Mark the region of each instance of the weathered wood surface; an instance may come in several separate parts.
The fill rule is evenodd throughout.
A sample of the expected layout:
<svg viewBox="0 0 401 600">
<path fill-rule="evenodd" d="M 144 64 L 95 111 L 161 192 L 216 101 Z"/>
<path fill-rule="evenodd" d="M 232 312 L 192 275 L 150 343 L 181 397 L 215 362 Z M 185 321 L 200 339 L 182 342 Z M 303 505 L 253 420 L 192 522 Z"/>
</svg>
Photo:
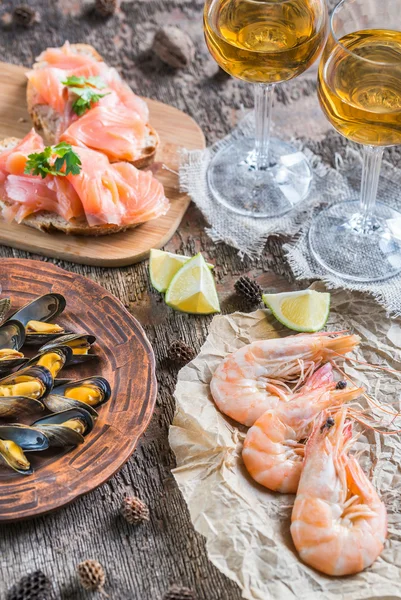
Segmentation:
<svg viewBox="0 0 401 600">
<path fill-rule="evenodd" d="M 206 336 L 210 319 L 179 314 L 167 308 L 149 284 L 146 263 L 115 270 L 58 263 L 66 269 L 92 278 L 118 297 L 144 327 L 155 350 L 160 389 L 155 414 L 132 459 L 108 484 L 55 514 L 32 521 L 0 528 L 0 598 L 8 587 L 27 571 L 40 568 L 53 578 L 58 599 L 79 600 L 91 597 L 78 588 L 74 571 L 76 563 L 86 558 L 96 558 L 106 566 L 108 579 L 107 590 L 113 600 L 158 600 L 171 582 L 181 583 L 195 589 L 200 600 L 239 600 L 241 595 L 238 587 L 218 572 L 207 559 L 204 542 L 192 527 L 185 503 L 171 475 L 174 459 L 168 445 L 167 432 L 174 413 L 173 392 L 177 374 L 166 358 L 166 350 L 172 339 L 181 338 L 199 349 Z M 193 116 L 203 129 L 210 144 L 231 130 L 241 114 L 241 109 L 252 107 L 252 93 L 249 87 L 218 73 L 202 41 L 202 0 L 125 0 L 118 15 L 106 21 L 94 16 L 87 0 L 32 0 L 31 4 L 41 10 L 42 22 L 29 30 L 0 27 L 1 60 L 29 65 L 45 45 L 59 45 L 66 39 L 91 43 L 119 70 L 135 89 L 142 94 L 171 104 Z M 295 285 L 282 255 L 280 239 L 271 238 L 261 259 L 257 262 L 241 261 L 235 250 L 223 245 L 214 245 L 204 232 L 205 223 L 197 209 L 191 205 L 178 231 L 166 248 L 190 254 L 200 250 L 216 265 L 219 292 L 224 313 L 247 308 L 233 292 L 233 283 L 240 274 L 252 272 L 264 288 L 274 291 L 291 289 Z M 320 143 L 329 127 L 321 114 L 315 95 L 315 78 L 314 74 L 278 88 L 275 116 L 276 129 L 288 137 L 307 135 Z M 156 28 L 165 23 L 177 24 L 190 33 L 197 45 L 196 61 L 188 70 L 175 72 L 165 66 L 148 51 Z M 129 526 L 117 515 L 123 492 L 137 494 L 150 505 L 152 519 L 148 525 L 135 528 Z M 0 257 L 29 257 L 26 253 L 0 247 Z M 2 0 L 0 14 L 5 20 L 16 0 Z M 344 147 L 338 142 L 339 153 Z"/>
</svg>

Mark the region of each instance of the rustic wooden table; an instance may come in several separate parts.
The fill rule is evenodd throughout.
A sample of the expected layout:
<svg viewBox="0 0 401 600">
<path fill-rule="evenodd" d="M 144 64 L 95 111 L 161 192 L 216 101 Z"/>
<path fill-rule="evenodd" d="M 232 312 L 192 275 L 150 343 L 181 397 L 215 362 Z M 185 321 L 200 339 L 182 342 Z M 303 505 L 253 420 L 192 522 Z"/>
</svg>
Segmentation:
<svg viewBox="0 0 401 600">
<path fill-rule="evenodd" d="M 75 571 L 77 563 L 87 558 L 97 558 L 107 569 L 107 591 L 114 600 L 158 600 L 173 581 L 193 588 L 201 600 L 235 600 L 241 597 L 239 588 L 214 568 L 207 558 L 204 541 L 194 530 L 184 501 L 171 474 L 174 458 L 168 444 L 168 428 L 174 413 L 173 395 L 176 373 L 166 358 L 166 351 L 171 341 L 179 337 L 199 349 L 207 334 L 210 318 L 194 317 L 176 313 L 169 309 L 149 284 L 147 266 L 146 262 L 128 268 L 108 269 L 85 267 L 68 263 L 58 263 L 65 269 L 82 274 L 98 282 L 119 298 L 145 328 L 156 354 L 159 394 L 155 414 L 132 459 L 112 480 L 99 489 L 62 510 L 41 519 L 0 527 L 0 598 L 8 587 L 29 571 L 41 568 L 53 581 L 57 599 L 70 600 L 90 598 L 78 586 Z M 244 108 L 252 107 L 252 93 L 248 86 L 219 74 L 203 43 L 201 17 L 203 0 L 124 0 L 119 14 L 107 20 L 95 16 L 87 0 L 32 0 L 30 4 L 40 11 L 42 21 L 29 30 L 18 27 L 6 27 L 7 15 L 18 2 L 14 0 L 3 0 L 0 4 L 0 55 L 2 60 L 29 66 L 44 47 L 61 45 L 66 39 L 93 44 L 139 93 L 173 105 L 193 116 L 204 130 L 208 143 L 214 142 L 233 128 Z M 282 240 L 272 236 L 260 261 L 241 261 L 234 250 L 225 245 L 214 245 L 204 232 L 205 222 L 198 210 L 191 206 L 176 234 L 167 246 L 168 250 L 191 254 L 200 250 L 215 264 L 219 291 L 224 313 L 247 308 L 234 293 L 233 284 L 240 274 L 253 273 L 263 288 L 275 291 L 291 289 L 295 285 L 281 251 Z M 319 146 L 329 128 L 320 111 L 315 95 L 315 73 L 279 88 L 275 115 L 276 129 L 288 137 L 307 135 Z M 164 23 L 174 23 L 189 32 L 197 46 L 196 59 L 190 68 L 176 72 L 162 64 L 149 50 L 155 30 Z M 140 496 L 151 508 L 150 524 L 135 528 L 128 526 L 117 514 L 124 492 Z M 25 253 L 0 246 L 0 257 L 33 257 Z"/>
</svg>

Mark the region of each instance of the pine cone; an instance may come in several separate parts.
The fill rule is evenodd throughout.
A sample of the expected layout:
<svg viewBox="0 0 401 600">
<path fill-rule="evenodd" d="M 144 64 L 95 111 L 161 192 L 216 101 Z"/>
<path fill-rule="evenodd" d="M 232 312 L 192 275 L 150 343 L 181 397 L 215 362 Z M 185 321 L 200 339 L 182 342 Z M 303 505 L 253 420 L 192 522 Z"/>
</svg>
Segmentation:
<svg viewBox="0 0 401 600">
<path fill-rule="evenodd" d="M 173 341 L 168 350 L 168 357 L 173 361 L 179 364 L 184 365 L 190 362 L 195 358 L 196 354 L 195 350 L 191 347 L 181 340 Z"/>
<path fill-rule="evenodd" d="M 39 21 L 39 17 L 38 13 L 34 9 L 27 5 L 18 5 L 14 10 L 13 15 L 13 19 L 16 24 L 25 27 L 30 27 L 34 24 Z"/>
<path fill-rule="evenodd" d="M 22 577 L 19 583 L 12 587 L 7 594 L 6 600 L 50 600 L 52 592 L 52 586 L 50 581 L 42 571 L 39 570 Z"/>
<path fill-rule="evenodd" d="M 262 296 L 262 290 L 258 283 L 250 278 L 246 276 L 241 276 L 237 281 L 234 286 L 237 293 L 243 296 L 249 300 L 254 303 L 260 303 Z"/>
<path fill-rule="evenodd" d="M 163 600 L 197 600 L 194 592 L 188 588 L 176 585 L 172 585 L 166 593 L 163 598 Z"/>
<path fill-rule="evenodd" d="M 87 559 L 79 564 L 77 568 L 79 579 L 81 584 L 84 589 L 89 590 L 93 590 L 102 591 L 105 584 L 106 579 L 104 570 L 102 566 L 99 562 L 95 560 Z"/>
<path fill-rule="evenodd" d="M 121 513 L 128 523 L 133 524 L 137 524 L 141 523 L 145 521 L 149 521 L 149 509 L 146 504 L 136 497 L 125 497 L 122 503 L 121 509 Z"/>
<path fill-rule="evenodd" d="M 112 15 L 116 12 L 119 7 L 119 0 L 95 0 L 95 9 L 96 13 L 103 17 L 108 17 Z"/>
</svg>

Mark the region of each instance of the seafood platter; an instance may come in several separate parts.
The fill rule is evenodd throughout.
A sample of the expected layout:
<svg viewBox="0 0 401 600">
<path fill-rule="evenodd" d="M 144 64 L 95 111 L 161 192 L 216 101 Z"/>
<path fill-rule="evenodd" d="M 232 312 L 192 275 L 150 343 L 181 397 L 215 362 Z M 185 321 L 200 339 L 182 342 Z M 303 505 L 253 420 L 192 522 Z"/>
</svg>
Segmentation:
<svg viewBox="0 0 401 600">
<path fill-rule="evenodd" d="M 3 258 L 4 270 L 0 275 L 0 446 L 0 521 L 8 521 L 43 514 L 61 506 L 90 491 L 110 478 L 130 457 L 153 412 L 157 390 L 153 351 L 140 325 L 114 296 L 90 280 L 42 262 Z"/>
</svg>

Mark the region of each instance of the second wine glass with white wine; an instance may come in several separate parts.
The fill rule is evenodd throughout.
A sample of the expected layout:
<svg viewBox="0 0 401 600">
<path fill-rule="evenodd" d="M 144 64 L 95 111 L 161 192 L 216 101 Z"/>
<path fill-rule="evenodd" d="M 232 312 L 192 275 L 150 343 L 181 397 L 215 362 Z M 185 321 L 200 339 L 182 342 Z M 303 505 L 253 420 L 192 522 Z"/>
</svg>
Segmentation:
<svg viewBox="0 0 401 600">
<path fill-rule="evenodd" d="M 401 234 L 400 191 L 393 185 L 393 194 L 398 206 L 393 202 L 392 206 L 376 202 L 379 186 L 380 169 L 385 146 L 401 145 L 401 0 L 343 0 L 334 10 L 331 21 L 330 33 L 320 66 L 318 90 L 321 106 L 332 125 L 348 139 L 362 145 L 363 165 L 361 190 L 359 200 L 351 194 L 347 201 L 332 206 L 321 213 L 313 223 L 309 235 L 311 249 L 316 259 L 328 270 L 344 278 L 362 282 L 385 280 L 401 272 Z"/>
<path fill-rule="evenodd" d="M 207 174 L 209 189 L 216 200 L 237 213 L 254 217 L 276 217 L 286 213 L 307 196 L 312 179 L 311 170 L 305 155 L 288 143 L 270 136 L 272 110 L 275 85 L 298 76 L 316 60 L 324 44 L 326 34 L 327 18 L 326 0 L 206 0 L 204 15 L 204 28 L 207 45 L 216 62 L 226 71 L 235 77 L 254 84 L 255 94 L 255 138 L 235 136 L 215 155 L 209 166 Z"/>
</svg>

